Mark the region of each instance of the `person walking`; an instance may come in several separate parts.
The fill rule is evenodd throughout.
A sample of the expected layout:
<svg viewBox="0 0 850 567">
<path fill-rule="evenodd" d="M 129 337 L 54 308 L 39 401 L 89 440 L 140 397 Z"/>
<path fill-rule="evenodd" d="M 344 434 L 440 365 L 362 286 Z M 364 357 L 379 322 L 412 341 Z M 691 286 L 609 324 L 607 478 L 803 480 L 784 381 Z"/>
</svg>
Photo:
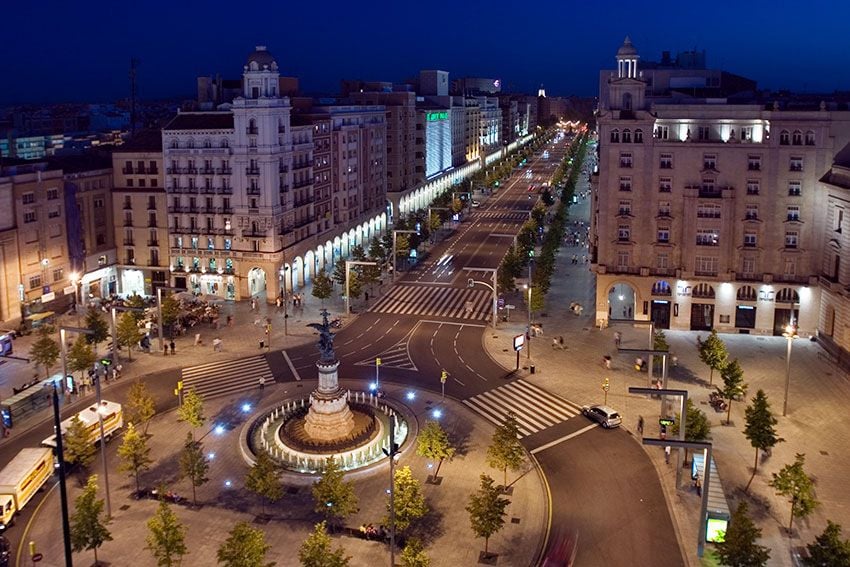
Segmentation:
<svg viewBox="0 0 850 567">
<path fill-rule="evenodd" d="M 256 298 L 252 297 L 251 300 L 251 310 L 254 311 L 256 310 L 257 306 Z"/>
<path fill-rule="evenodd" d="M 173 340 L 174 339 L 171 339 L 169 345 L 171 353 L 171 355 L 175 355 L 176 353 L 176 346 Z"/>
<path fill-rule="evenodd" d="M 638 420 L 638 424 L 637 427 L 638 433 L 642 435 L 644 431 L 644 419 L 642 415 L 640 415 Z"/>
<path fill-rule="evenodd" d="M 665 446 L 664 453 L 665 451 L 665 463 L 669 465 L 670 463 L 671 448 L 668 444 L 668 446 Z"/>
<path fill-rule="evenodd" d="M 264 388 L 265 382 L 265 378 L 264 376 L 260 376 L 259 379 L 259 386 L 262 391 Z"/>
<path fill-rule="evenodd" d="M 622 335 L 618 330 L 614 334 L 614 339 L 615 347 L 619 349 L 620 348 Z"/>
<path fill-rule="evenodd" d="M 164 356 L 167 356 L 169 352 L 168 344 L 164 342 L 163 347 L 163 351 Z"/>
</svg>

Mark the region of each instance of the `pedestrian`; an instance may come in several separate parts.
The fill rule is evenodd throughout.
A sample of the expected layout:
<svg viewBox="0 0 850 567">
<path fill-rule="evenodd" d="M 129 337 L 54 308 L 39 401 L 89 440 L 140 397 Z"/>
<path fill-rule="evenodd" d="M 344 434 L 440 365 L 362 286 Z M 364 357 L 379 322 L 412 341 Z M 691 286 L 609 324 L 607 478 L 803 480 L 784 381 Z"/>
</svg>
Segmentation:
<svg viewBox="0 0 850 567">
<path fill-rule="evenodd" d="M 565 348 L 563 336 L 559 336 L 559 342 L 560 348 L 563 350 Z"/>
<path fill-rule="evenodd" d="M 196 332 L 194 342 L 194 346 L 198 346 L 202 344 L 201 334 Z"/>
<path fill-rule="evenodd" d="M 217 337 L 213 340 L 213 344 L 214 352 L 221 352 L 222 350 L 222 340 L 218 337 Z"/>
<path fill-rule="evenodd" d="M 628 318 L 631 318 L 633 314 L 633 311 L 631 306 L 629 306 L 628 309 Z"/>
<path fill-rule="evenodd" d="M 552 342 L 552 346 L 553 350 L 557 348 L 558 348 L 559 345 L 557 337 L 553 337 Z"/>
<path fill-rule="evenodd" d="M 275 301 L 276 308 L 278 312 L 280 311 L 282 303 L 280 296 L 278 296 Z"/>
<path fill-rule="evenodd" d="M 265 378 L 264 376 L 260 376 L 259 379 L 259 386 L 262 391 L 264 388 L 265 382 Z"/>
<path fill-rule="evenodd" d="M 622 312 L 623 318 L 626 318 L 627 314 L 627 308 L 625 307 L 623 307 Z"/>
<path fill-rule="evenodd" d="M 254 311 L 255 311 L 257 307 L 257 303 L 255 298 L 253 296 L 251 299 L 251 310 Z"/>
<path fill-rule="evenodd" d="M 668 444 L 668 446 L 665 446 L 664 453 L 665 451 L 665 463 L 668 464 L 670 463 L 671 448 Z"/>
<path fill-rule="evenodd" d="M 617 330 L 614 334 L 614 339 L 615 347 L 619 349 L 619 348 L 621 344 L 621 333 Z"/>
<path fill-rule="evenodd" d="M 641 434 L 642 435 L 644 431 L 644 419 L 642 415 L 640 415 L 638 421 L 637 429 L 640 435 Z"/>
<path fill-rule="evenodd" d="M 228 327 L 232 327 L 233 325 L 233 319 L 232 315 L 227 315 L 226 322 Z"/>
<path fill-rule="evenodd" d="M 168 345 L 167 343 L 163 345 L 163 352 L 164 356 L 167 356 L 169 352 Z"/>
<path fill-rule="evenodd" d="M 261 337 L 259 340 L 259 349 L 264 349 L 265 347 L 265 337 Z"/>
</svg>

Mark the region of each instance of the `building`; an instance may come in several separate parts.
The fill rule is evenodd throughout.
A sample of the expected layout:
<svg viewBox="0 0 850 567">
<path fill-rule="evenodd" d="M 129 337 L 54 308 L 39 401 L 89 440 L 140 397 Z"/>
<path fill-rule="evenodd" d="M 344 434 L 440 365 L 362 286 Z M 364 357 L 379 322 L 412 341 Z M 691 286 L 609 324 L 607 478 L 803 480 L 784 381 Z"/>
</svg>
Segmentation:
<svg viewBox="0 0 850 567">
<path fill-rule="evenodd" d="M 481 78 L 467 77 L 465 78 L 460 78 L 452 82 L 451 94 L 462 95 L 471 95 L 475 96 L 482 95 L 494 95 L 500 93 L 502 88 L 502 83 L 500 79 L 492 78 Z"/>
<path fill-rule="evenodd" d="M 592 258 L 597 277 L 596 318 L 602 324 L 611 319 L 652 320 L 658 328 L 668 328 L 768 334 L 778 334 L 792 321 L 803 334 L 815 334 L 819 321 L 821 258 L 825 238 L 818 229 L 822 205 L 817 199 L 817 184 L 837 153 L 850 139 L 850 114 L 824 102 L 809 109 L 756 98 L 753 81 L 695 65 L 677 71 L 679 83 L 667 80 L 668 89 L 659 88 L 659 80 L 639 71 L 639 53 L 627 38 L 616 54 L 617 71 L 604 71 L 597 113 L 599 172 L 593 179 Z"/>
<path fill-rule="evenodd" d="M 417 94 L 421 96 L 449 96 L 449 74 L 447 71 L 435 70 L 422 70 L 419 76 L 419 84 Z"/>
<path fill-rule="evenodd" d="M 452 164 L 452 137 L 453 131 L 452 108 L 426 102 L 421 97 L 417 104 L 417 137 L 422 139 L 424 147 L 425 169 L 425 178 L 429 179 L 451 168 Z M 462 127 L 462 120 L 454 121 Z"/>
<path fill-rule="evenodd" d="M 153 295 L 157 288 L 169 286 L 169 261 L 168 204 L 165 191 L 162 146 L 162 133 L 158 130 L 142 130 L 112 153 L 113 184 L 111 207 L 117 253 L 116 267 L 119 293 L 123 295 Z"/>
<path fill-rule="evenodd" d="M 497 98 L 480 96 L 475 98 L 478 103 L 480 115 L 480 151 L 483 153 L 489 153 L 494 150 L 500 148 L 502 144 L 502 113 Z"/>
</svg>

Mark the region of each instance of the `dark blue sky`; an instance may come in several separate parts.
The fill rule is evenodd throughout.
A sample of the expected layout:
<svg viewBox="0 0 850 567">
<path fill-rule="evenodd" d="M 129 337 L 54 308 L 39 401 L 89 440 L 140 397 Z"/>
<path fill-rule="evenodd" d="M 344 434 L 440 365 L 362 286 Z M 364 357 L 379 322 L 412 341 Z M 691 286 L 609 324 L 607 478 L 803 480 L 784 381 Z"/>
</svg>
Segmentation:
<svg viewBox="0 0 850 567">
<path fill-rule="evenodd" d="M 814 91 L 850 90 L 850 51 L 845 33 L 850 7 L 846 2 L 811 0 L 807 2 L 746 0 L 693 3 L 666 0 L 649 2 L 544 0 L 534 2 L 463 0 L 418 3 L 409 0 L 225 2 L 220 0 L 146 0 L 137 2 L 86 0 L 82 2 L 5 0 L 2 13 L 4 39 L 0 63 L 0 102 L 110 101 L 128 94 L 127 66 L 131 54 L 141 59 L 139 93 L 142 98 L 194 95 L 196 75 L 220 73 L 225 77 L 238 78 L 245 58 L 256 44 L 266 44 L 278 60 L 282 74 L 299 76 L 304 91 L 336 93 L 340 78 L 399 81 L 429 67 L 447 70 L 454 76 L 500 77 L 510 90 L 533 92 L 542 82 L 550 95 L 595 95 L 599 68 L 613 68 L 613 57 L 624 36 L 629 33 L 644 59 L 657 60 L 662 50 L 706 49 L 709 65 L 756 79 L 761 87 Z"/>
</svg>

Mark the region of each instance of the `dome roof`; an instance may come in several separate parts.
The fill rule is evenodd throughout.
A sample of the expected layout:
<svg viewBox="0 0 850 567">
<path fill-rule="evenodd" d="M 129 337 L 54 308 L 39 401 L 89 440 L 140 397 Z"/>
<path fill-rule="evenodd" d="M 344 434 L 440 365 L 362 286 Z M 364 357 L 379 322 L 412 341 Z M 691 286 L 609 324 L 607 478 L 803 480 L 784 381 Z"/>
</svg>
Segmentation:
<svg viewBox="0 0 850 567">
<path fill-rule="evenodd" d="M 246 63 L 246 67 L 252 68 L 252 63 L 256 63 L 258 69 L 268 68 L 277 70 L 277 65 L 273 55 L 267 50 L 266 46 L 256 46 L 255 51 L 251 54 L 249 56 Z"/>
<path fill-rule="evenodd" d="M 632 57 L 637 55 L 637 49 L 633 45 L 629 37 L 627 35 L 622 45 L 618 50 L 617 57 Z"/>
</svg>

